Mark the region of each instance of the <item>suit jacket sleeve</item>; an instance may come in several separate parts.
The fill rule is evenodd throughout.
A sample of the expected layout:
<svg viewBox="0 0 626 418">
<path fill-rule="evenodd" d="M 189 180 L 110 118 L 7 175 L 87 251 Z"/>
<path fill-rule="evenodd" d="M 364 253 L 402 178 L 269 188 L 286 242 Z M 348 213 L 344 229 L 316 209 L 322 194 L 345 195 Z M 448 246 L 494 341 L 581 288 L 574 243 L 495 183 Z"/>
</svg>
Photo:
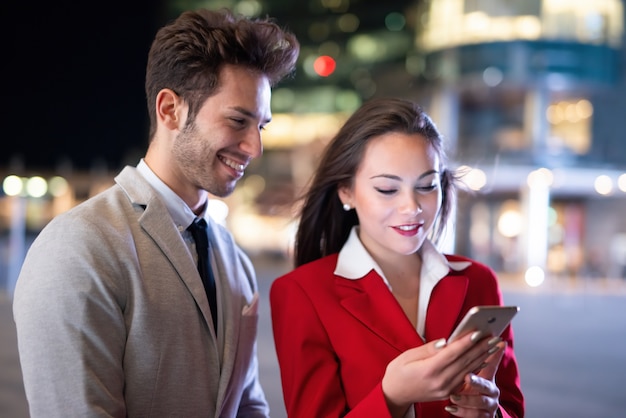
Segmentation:
<svg viewBox="0 0 626 418">
<path fill-rule="evenodd" d="M 97 257 L 105 243 L 95 241 L 89 237 L 95 231 L 88 225 L 75 226 L 63 217 L 52 221 L 30 248 L 17 283 L 14 301 L 14 315 L 18 332 L 18 343 L 25 387 L 32 416 L 60 417 L 69 415 L 80 416 L 92 416 L 97 409 L 105 416 L 125 417 L 127 413 L 124 398 L 124 373 L 121 366 L 124 351 L 126 330 L 122 311 L 125 300 L 119 296 L 122 292 L 106 272 L 116 271 L 112 266 L 106 266 L 110 259 Z"/>
</svg>

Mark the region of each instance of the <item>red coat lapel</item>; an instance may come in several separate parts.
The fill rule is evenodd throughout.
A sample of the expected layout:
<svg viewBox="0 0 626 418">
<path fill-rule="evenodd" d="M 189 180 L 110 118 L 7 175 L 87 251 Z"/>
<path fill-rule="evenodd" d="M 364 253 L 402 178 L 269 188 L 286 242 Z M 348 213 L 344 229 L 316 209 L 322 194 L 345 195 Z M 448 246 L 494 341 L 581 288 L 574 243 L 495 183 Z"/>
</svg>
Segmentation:
<svg viewBox="0 0 626 418">
<path fill-rule="evenodd" d="M 371 272 L 361 279 L 353 280 L 336 277 L 335 286 L 341 305 L 367 328 L 396 348 L 401 352 L 413 347 L 424 344 L 419 336 L 382 279 L 375 271 Z"/>
<path fill-rule="evenodd" d="M 468 288 L 468 277 L 461 275 L 457 276 L 449 275 L 439 281 L 434 288 L 431 295 L 426 317 L 425 332 L 426 341 L 430 341 L 441 338 L 448 338 L 459 319 Z"/>
</svg>

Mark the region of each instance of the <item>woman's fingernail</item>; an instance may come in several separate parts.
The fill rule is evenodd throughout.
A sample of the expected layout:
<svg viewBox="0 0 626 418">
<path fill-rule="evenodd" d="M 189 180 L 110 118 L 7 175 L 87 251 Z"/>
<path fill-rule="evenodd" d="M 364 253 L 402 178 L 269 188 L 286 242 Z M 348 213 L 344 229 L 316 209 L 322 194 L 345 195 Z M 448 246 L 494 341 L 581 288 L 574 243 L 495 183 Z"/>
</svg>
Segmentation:
<svg viewBox="0 0 626 418">
<path fill-rule="evenodd" d="M 435 342 L 434 346 L 436 349 L 440 349 L 443 348 L 446 344 L 446 339 L 442 338 Z"/>
<path fill-rule="evenodd" d="M 482 338 L 482 332 L 480 331 L 476 331 L 471 335 L 470 340 L 473 342 L 475 342 Z"/>
<path fill-rule="evenodd" d="M 458 411 L 458 409 L 457 407 L 448 405 L 444 407 L 445 410 L 450 413 L 454 413 Z"/>
<path fill-rule="evenodd" d="M 491 338 L 488 342 L 488 345 L 491 346 L 495 345 L 502 341 L 502 340 L 499 336 Z"/>
<path fill-rule="evenodd" d="M 499 349 L 500 351 L 500 346 L 494 346 L 492 347 L 488 350 L 488 354 L 492 354 L 498 351 Z"/>
<path fill-rule="evenodd" d="M 461 396 L 457 394 L 454 394 L 450 396 L 451 400 L 457 402 L 461 400 Z"/>
</svg>

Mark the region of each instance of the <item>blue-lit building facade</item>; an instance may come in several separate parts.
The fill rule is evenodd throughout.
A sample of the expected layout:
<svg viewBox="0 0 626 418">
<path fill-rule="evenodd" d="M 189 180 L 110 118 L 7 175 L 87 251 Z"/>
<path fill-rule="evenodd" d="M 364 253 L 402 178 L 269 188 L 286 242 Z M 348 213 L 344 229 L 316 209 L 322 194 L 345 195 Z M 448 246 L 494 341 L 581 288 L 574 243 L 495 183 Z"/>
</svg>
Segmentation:
<svg viewBox="0 0 626 418">
<path fill-rule="evenodd" d="M 499 271 L 528 274 L 527 281 L 539 283 L 544 275 L 574 277 L 624 277 L 626 261 L 626 145 L 626 134 L 622 126 L 626 111 L 626 90 L 623 4 L 620 0 L 595 1 L 531 0 L 505 2 L 492 0 L 433 0 L 421 3 L 418 15 L 420 23 L 416 36 L 416 73 L 419 79 L 421 97 L 447 137 L 454 160 L 465 165 L 467 183 L 476 193 L 462 196 L 456 222 L 456 250 L 487 262 Z"/>
</svg>

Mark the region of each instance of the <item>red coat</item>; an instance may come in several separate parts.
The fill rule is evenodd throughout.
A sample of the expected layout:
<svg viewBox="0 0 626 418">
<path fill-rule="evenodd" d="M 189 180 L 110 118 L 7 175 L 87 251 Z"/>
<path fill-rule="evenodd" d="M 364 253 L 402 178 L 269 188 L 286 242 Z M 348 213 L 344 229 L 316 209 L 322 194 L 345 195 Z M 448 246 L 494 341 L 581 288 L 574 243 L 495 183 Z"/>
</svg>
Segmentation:
<svg viewBox="0 0 626 418">
<path fill-rule="evenodd" d="M 383 395 L 381 383 L 387 364 L 404 351 L 424 344 L 417 332 L 379 275 L 373 270 L 362 279 L 350 280 L 333 274 L 338 260 L 335 254 L 300 267 L 275 280 L 270 291 L 270 299 L 274 337 L 281 375 L 285 405 L 289 417 L 300 418 L 341 417 L 390 417 Z M 494 272 L 486 266 L 460 256 L 446 256 L 449 261 L 471 261 L 471 265 L 462 271 L 451 270 L 433 289 L 426 315 L 425 332 L 426 341 L 447 338 L 466 312 L 475 305 L 502 305 L 502 297 Z M 521 390 L 517 364 L 513 350 L 513 333 L 509 326 L 501 336 L 509 344 L 497 372 L 496 381 L 501 393 L 499 398 L 503 417 L 520 418 L 524 417 L 524 400 Z M 415 403 L 415 416 L 428 418 L 451 417 L 443 408 L 449 401 Z"/>
</svg>

